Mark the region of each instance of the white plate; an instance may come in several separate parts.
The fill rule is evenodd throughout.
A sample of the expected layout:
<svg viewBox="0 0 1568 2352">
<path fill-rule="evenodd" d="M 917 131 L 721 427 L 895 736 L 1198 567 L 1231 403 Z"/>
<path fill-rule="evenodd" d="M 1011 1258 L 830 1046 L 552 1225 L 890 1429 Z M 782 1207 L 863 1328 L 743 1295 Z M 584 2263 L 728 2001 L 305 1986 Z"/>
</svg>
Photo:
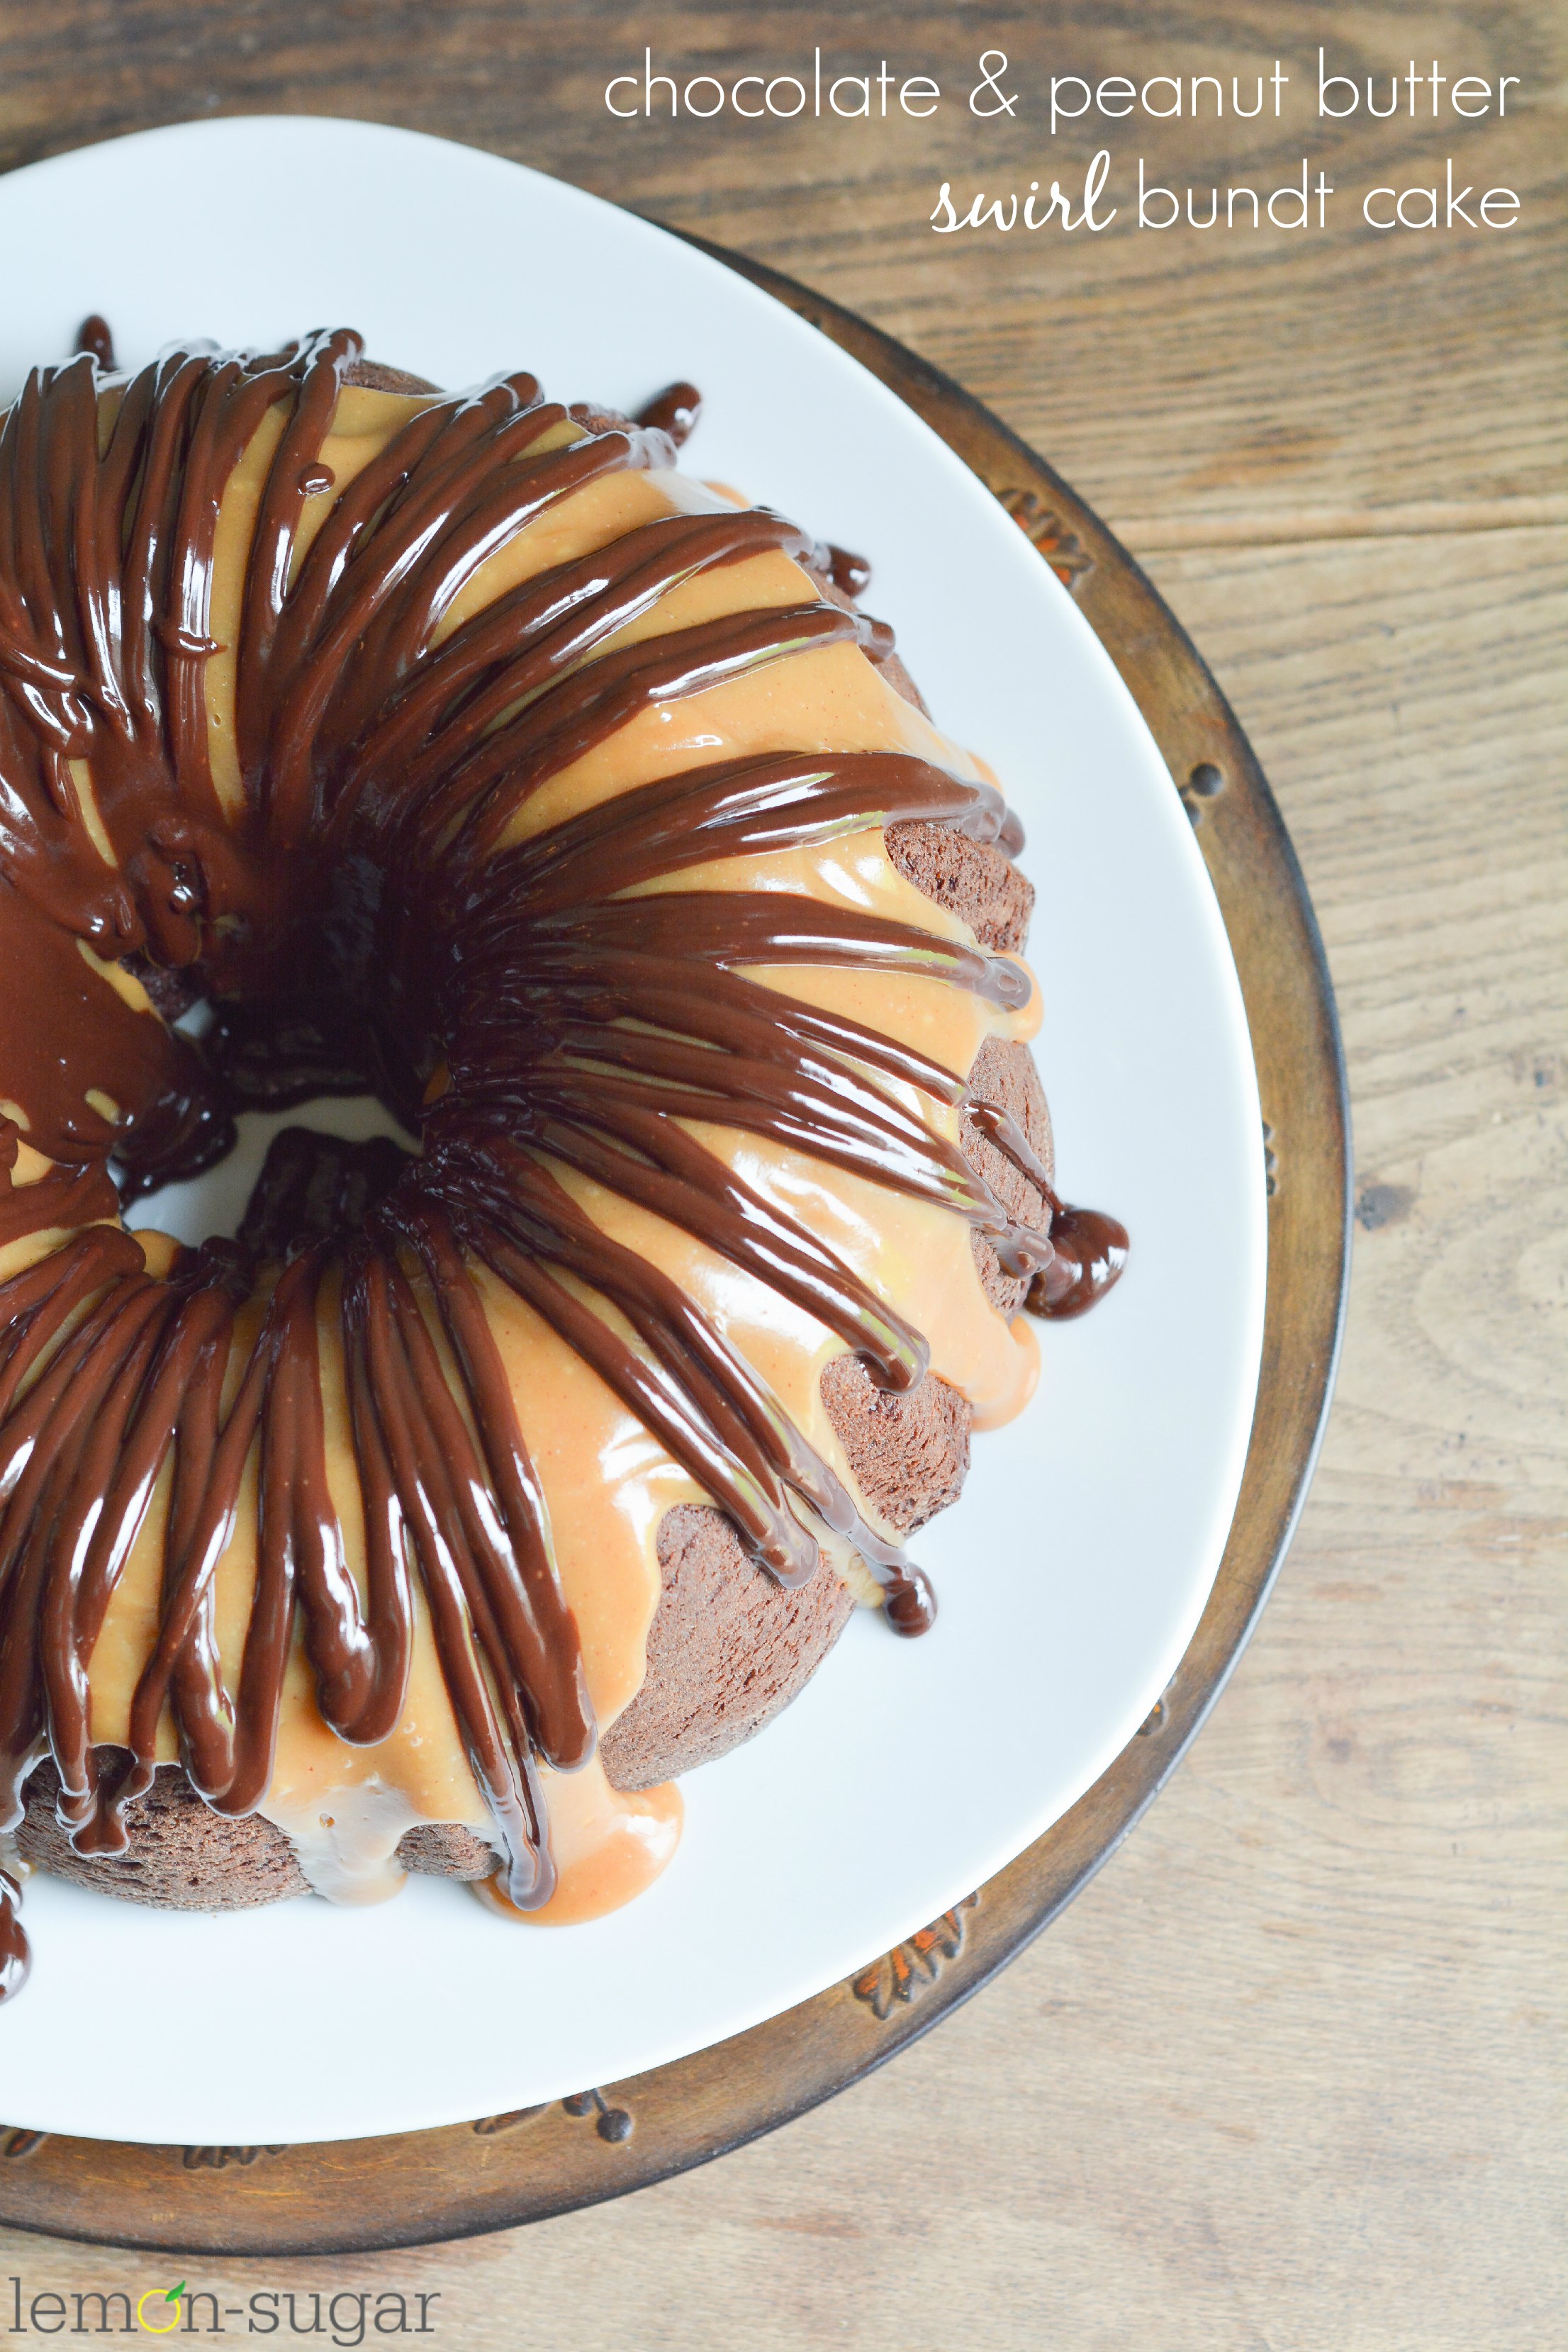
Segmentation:
<svg viewBox="0 0 1568 2352">
<path fill-rule="evenodd" d="M 502 2111 L 626 2076 L 716 2042 L 810 1996 L 941 1914 L 1057 1821 L 1131 1738 L 1180 1660 L 1212 1585 L 1237 1494 L 1259 1360 L 1266 1265 L 1260 1117 L 1247 1032 L 1226 937 L 1182 805 L 1142 719 L 1067 592 L 957 457 L 886 389 L 794 314 L 667 234 L 568 186 L 465 148 L 360 122 L 252 118 L 141 134 L 23 170 L 0 183 L 0 389 L 7 395 L 32 361 L 65 355 L 86 312 L 108 316 L 121 360 L 140 363 L 176 335 L 263 345 L 319 324 L 353 323 L 374 353 L 452 385 L 521 362 L 553 394 L 634 406 L 674 377 L 696 380 L 708 404 L 687 461 L 873 559 L 872 609 L 889 618 L 942 726 L 994 762 L 1031 835 L 1024 863 L 1041 888 L 1031 950 L 1048 1008 L 1038 1048 L 1068 1193 L 1122 1215 L 1134 1244 L 1121 1289 L 1082 1324 L 1044 1328 L 1042 1391 L 1018 1423 L 978 1442 L 968 1492 L 919 1542 L 942 1602 L 934 1633 L 910 1644 L 860 1615 L 803 1697 L 754 1743 L 687 1780 L 687 1837 L 674 1866 L 644 1901 L 598 1924 L 552 1931 L 505 1926 L 452 1885 L 421 1880 L 371 1914 L 305 1900 L 226 1918 L 158 1914 L 34 1875 L 25 1899 L 35 1970 L 22 1999 L 0 2013 L 0 2112 L 10 2124 L 116 2139 L 255 2145 L 393 2132 Z"/>
</svg>

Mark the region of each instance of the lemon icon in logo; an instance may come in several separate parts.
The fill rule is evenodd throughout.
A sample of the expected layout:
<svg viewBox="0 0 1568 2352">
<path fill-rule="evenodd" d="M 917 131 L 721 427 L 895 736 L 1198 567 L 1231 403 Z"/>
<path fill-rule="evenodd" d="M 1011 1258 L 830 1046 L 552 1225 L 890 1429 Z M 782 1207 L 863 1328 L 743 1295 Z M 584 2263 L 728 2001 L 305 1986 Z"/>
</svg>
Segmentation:
<svg viewBox="0 0 1568 2352">
<path fill-rule="evenodd" d="M 169 2291 L 149 2290 L 140 2299 L 136 2307 L 137 2323 L 142 2330 L 157 2335 L 169 2334 L 180 2325 L 180 2300 L 184 2291 L 185 2282 L 182 2281 Z M 162 2306 L 162 2312 L 149 2315 L 148 2305 Z"/>
</svg>

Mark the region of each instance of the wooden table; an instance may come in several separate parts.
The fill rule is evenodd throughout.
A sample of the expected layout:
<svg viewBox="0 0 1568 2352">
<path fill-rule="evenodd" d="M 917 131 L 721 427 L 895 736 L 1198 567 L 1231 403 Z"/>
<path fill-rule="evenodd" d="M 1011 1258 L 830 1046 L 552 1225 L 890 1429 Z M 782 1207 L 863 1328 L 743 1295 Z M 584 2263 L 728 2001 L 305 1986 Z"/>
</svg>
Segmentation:
<svg viewBox="0 0 1568 2352">
<path fill-rule="evenodd" d="M 1555 14 L 1542 0 L 1418 10 L 1143 7 L 1133 35 L 1091 6 L 1002 5 L 962 25 L 931 4 L 879 18 L 775 5 L 766 26 L 715 5 L 258 5 L 258 0 L 0 0 L 0 164 L 192 113 L 259 110 L 361 113 L 471 140 L 765 258 L 859 310 L 958 376 L 1061 467 L 1143 559 L 1215 668 L 1274 781 L 1312 887 L 1337 983 L 1356 1104 L 1360 1230 L 1339 1403 L 1302 1530 L 1258 1640 L 1179 1778 L 1098 1883 L 1002 1980 L 894 2067 L 772 2140 L 633 2200 L 502 2237 L 372 2261 L 211 2264 L 191 2282 L 237 2306 L 258 2289 L 354 2289 L 424 2291 L 435 2340 L 501 2352 L 592 2336 L 643 2347 L 948 2347 L 1376 2352 L 1548 2346 L 1561 2324 L 1561 1829 L 1562 1743 L 1551 1685 L 1563 1550 L 1564 861 L 1560 776 L 1563 494 Z M 1521 79 L 1503 122 L 1258 123 L 1120 123 L 1049 139 L 1041 103 L 1050 72 L 1267 74 L 1279 53 L 1299 99 L 1327 37 L 1349 73 L 1426 68 Z M 959 198 L 1077 175 L 1097 144 L 1163 184 L 1283 185 L 1308 152 L 1337 188 L 1326 231 L 934 236 L 925 225 L 943 177 Z M 613 123 L 602 88 L 652 47 L 683 73 L 795 69 L 821 40 L 836 69 L 931 73 L 958 99 L 924 124 Z M 1465 179 L 1521 195 L 1510 231 L 1379 235 L 1359 224 L 1365 188 L 1440 182 L 1449 153 Z M 156 2284 L 147 2259 L 9 2235 L 0 2251 L 27 2294 Z M 963 109 L 982 47 L 1005 49 L 1021 120 L 979 124 Z"/>
</svg>

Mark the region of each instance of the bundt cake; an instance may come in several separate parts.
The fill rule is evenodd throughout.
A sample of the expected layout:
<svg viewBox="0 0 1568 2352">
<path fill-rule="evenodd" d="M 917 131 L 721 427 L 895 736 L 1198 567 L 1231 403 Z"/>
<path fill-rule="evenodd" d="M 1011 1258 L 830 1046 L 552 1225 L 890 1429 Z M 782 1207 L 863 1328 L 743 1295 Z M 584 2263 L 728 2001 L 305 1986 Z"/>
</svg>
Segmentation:
<svg viewBox="0 0 1568 2352">
<path fill-rule="evenodd" d="M 743 1740 L 802 1687 L 859 1600 L 914 1634 L 933 1612 L 903 1538 L 959 1492 L 972 1429 L 1016 1413 L 1035 1382 L 1037 1348 L 1018 1311 L 1076 1313 L 1121 1270 L 1121 1229 L 1055 1200 L 1048 1117 L 1026 1043 L 1037 1022 L 1017 832 L 989 774 L 937 732 L 881 625 L 858 610 L 864 564 L 675 467 L 698 395 L 674 385 L 635 418 L 547 401 L 526 373 L 453 394 L 369 361 L 346 330 L 263 353 L 182 347 L 123 373 L 96 319 L 71 362 L 34 372 L 0 428 L 0 1812 L 5 1990 L 26 1972 L 16 1881 L 35 1864 L 143 1902 L 217 1910 L 308 1891 L 369 1900 L 419 1869 L 473 1880 L 500 1908 L 568 1922 L 625 1901 L 664 1864 L 679 1832 L 672 1776 Z M 404 1137 L 355 1145 L 288 1128 L 275 1140 L 239 1234 L 192 1248 L 123 1222 L 132 1202 L 227 1151 L 237 1115 L 336 1092 L 378 1095 Z"/>
</svg>

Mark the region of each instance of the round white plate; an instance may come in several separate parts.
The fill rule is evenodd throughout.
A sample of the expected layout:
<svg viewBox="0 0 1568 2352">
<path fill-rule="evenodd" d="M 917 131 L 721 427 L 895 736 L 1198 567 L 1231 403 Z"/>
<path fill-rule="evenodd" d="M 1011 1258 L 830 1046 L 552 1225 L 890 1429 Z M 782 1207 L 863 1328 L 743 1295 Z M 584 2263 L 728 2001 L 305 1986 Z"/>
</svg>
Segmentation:
<svg viewBox="0 0 1568 2352">
<path fill-rule="evenodd" d="M 633 407 L 677 376 L 697 381 L 708 404 L 686 462 L 873 559 L 870 608 L 889 619 L 940 724 L 993 762 L 1026 825 L 1039 901 L 1031 946 L 1047 1011 L 1038 1046 L 1067 1194 L 1121 1214 L 1133 1243 L 1120 1289 L 1084 1322 L 1041 1328 L 1045 1376 L 1033 1407 L 1011 1428 L 979 1439 L 967 1493 L 917 1544 L 942 1599 L 933 1633 L 907 1643 L 862 1613 L 795 1706 L 751 1745 L 688 1779 L 684 1847 L 648 1897 L 601 1923 L 555 1930 L 503 1925 L 452 1884 L 415 1879 L 393 1904 L 364 1913 L 307 1899 L 226 1918 L 161 1914 L 33 1875 L 25 1900 L 36 1965 L 22 1998 L 0 2012 L 0 2114 L 11 2124 L 114 2139 L 254 2145 L 395 2132 L 506 2110 L 626 2077 L 724 2038 L 816 1992 L 940 1915 L 1056 1822 L 1131 1738 L 1179 1662 L 1212 1585 L 1237 1494 L 1259 1362 L 1266 1265 L 1260 1116 L 1248 1037 L 1229 946 L 1182 803 L 1133 703 L 1070 598 L 1020 531 L 937 436 L 830 341 L 718 264 L 611 205 L 501 160 L 398 130 L 316 119 L 243 119 L 147 132 L 34 166 L 0 182 L 0 399 L 36 360 L 64 357 L 86 312 L 108 316 L 121 361 L 139 364 L 177 335 L 264 346 L 322 323 L 360 327 L 373 354 L 452 385 L 523 363 L 555 394 Z M 168 1193 L 142 1213 L 162 1223 L 179 1213 Z"/>
</svg>

